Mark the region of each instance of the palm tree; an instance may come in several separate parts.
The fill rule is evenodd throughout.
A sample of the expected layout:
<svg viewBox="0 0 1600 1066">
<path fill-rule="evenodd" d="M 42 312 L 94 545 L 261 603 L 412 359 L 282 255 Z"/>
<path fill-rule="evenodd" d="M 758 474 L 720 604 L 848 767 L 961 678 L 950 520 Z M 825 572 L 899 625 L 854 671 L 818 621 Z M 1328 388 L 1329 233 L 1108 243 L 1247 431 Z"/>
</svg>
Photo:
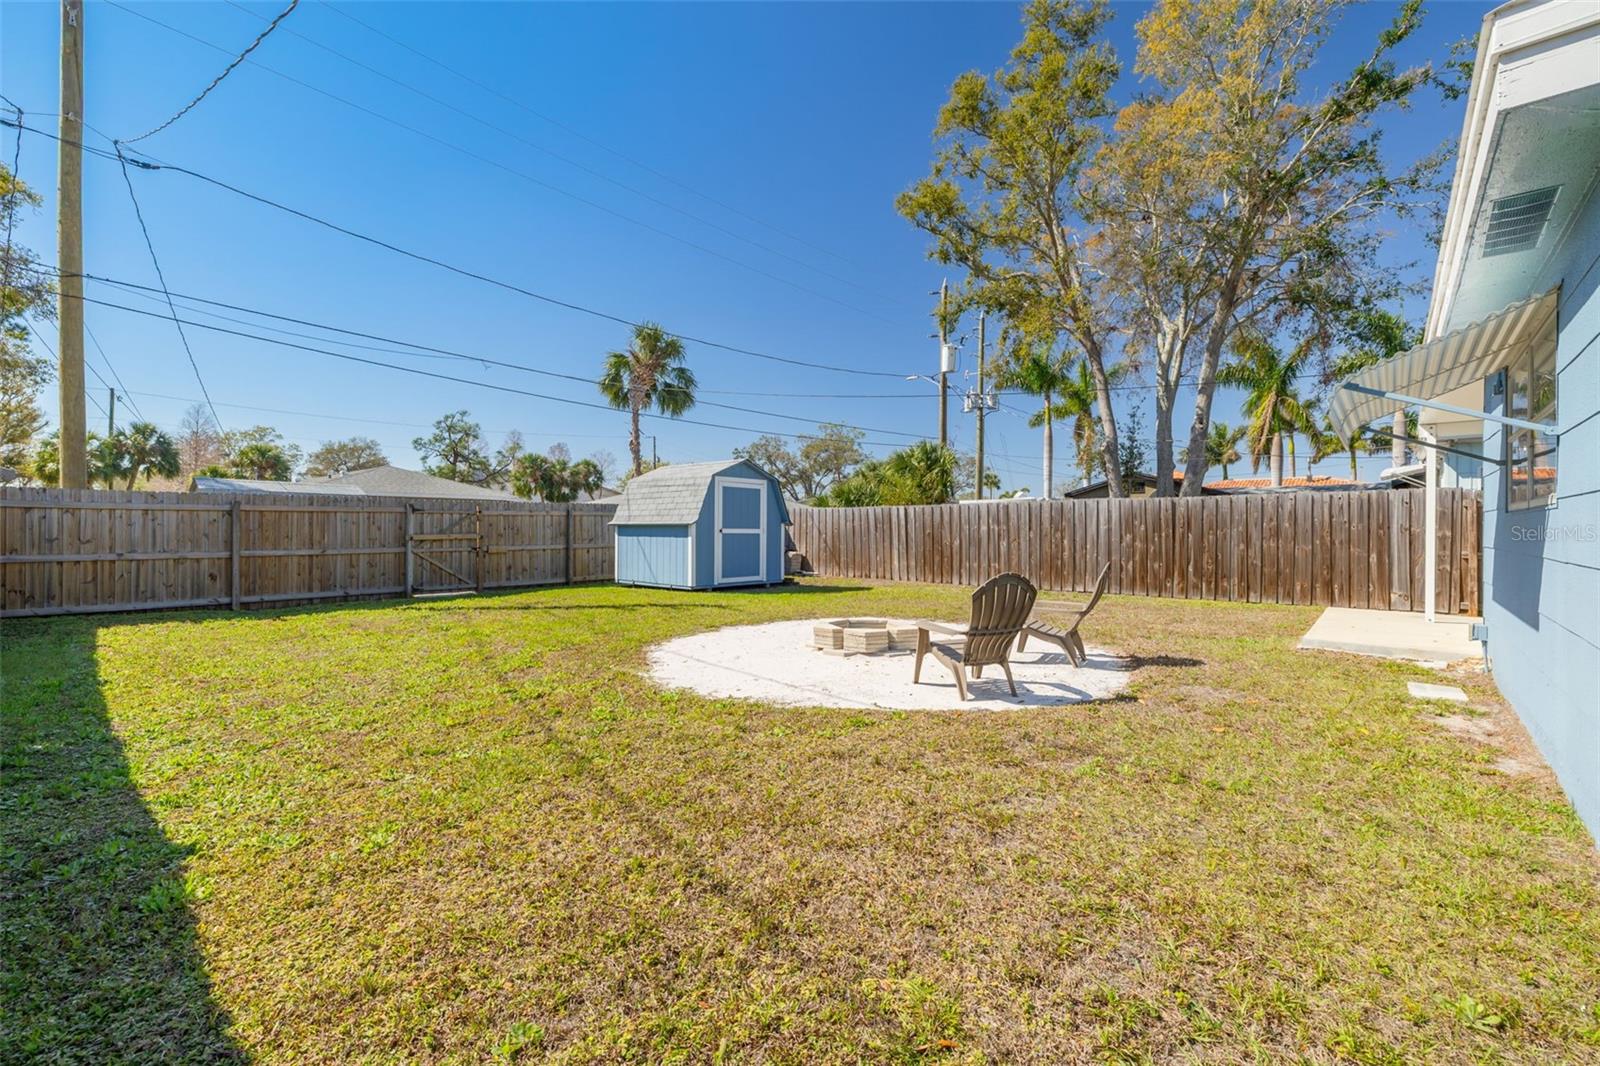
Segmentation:
<svg viewBox="0 0 1600 1066">
<path fill-rule="evenodd" d="M 1083 465 L 1087 445 L 1092 448 L 1094 439 L 1094 392 L 1091 384 L 1083 395 L 1071 391 L 1079 383 L 1065 357 L 1052 353 L 1048 344 L 1028 344 L 1024 342 L 997 374 L 997 388 L 1017 390 L 1041 398 L 1041 408 L 1029 418 L 1030 427 L 1043 429 L 1043 494 L 1046 499 L 1053 495 L 1053 424 L 1061 418 L 1074 418 L 1074 441 L 1077 448 L 1079 465 Z M 1078 377 L 1088 382 L 1087 365 L 1079 362 Z M 1074 397 L 1072 403 L 1057 402 L 1070 394 Z"/>
<path fill-rule="evenodd" d="M 1098 415 L 1098 395 L 1086 361 L 1079 359 L 1060 390 L 1059 398 L 1053 408 L 1053 415 L 1058 420 L 1071 420 L 1076 460 L 1083 481 L 1087 482 L 1093 479 L 1100 466 L 1099 445 L 1100 425 Z M 1114 385 L 1127 375 L 1127 365 L 1119 364 L 1107 368 L 1107 380 Z M 1029 424 L 1038 425 L 1038 415 Z"/>
<path fill-rule="evenodd" d="M 614 408 L 629 411 L 631 416 L 630 447 L 634 477 L 644 472 L 640 443 L 640 413 L 653 406 L 659 413 L 672 417 L 681 416 L 695 404 L 696 377 L 686 365 L 683 341 L 652 322 L 635 326 L 629 350 L 608 353 L 598 385 L 602 394 Z"/>
<path fill-rule="evenodd" d="M 1329 373 L 1336 378 L 1344 378 L 1408 350 L 1421 341 L 1421 331 L 1412 328 L 1401 316 L 1379 308 L 1366 308 L 1353 315 L 1351 331 L 1356 342 L 1345 354 L 1333 363 Z M 1392 424 L 1393 435 L 1391 457 L 1393 467 L 1403 466 L 1406 458 L 1406 442 L 1398 438 L 1408 435 L 1406 408 L 1396 407 Z"/>
<path fill-rule="evenodd" d="M 228 461 L 235 472 L 232 476 L 260 480 L 288 481 L 292 472 L 292 465 L 288 457 L 282 449 L 272 444 L 261 442 L 255 442 L 240 447 Z"/>
<path fill-rule="evenodd" d="M 1206 461 L 1208 467 L 1220 466 L 1223 480 L 1228 479 L 1228 467 L 1242 458 L 1237 446 L 1242 442 L 1247 431 L 1246 427 L 1231 427 L 1222 421 L 1214 421 L 1209 426 L 1206 444 Z M 1187 446 L 1180 452 L 1180 461 L 1187 463 Z"/>
<path fill-rule="evenodd" d="M 126 460 L 125 474 L 128 490 L 132 489 L 137 478 L 156 476 L 173 477 L 178 474 L 180 465 L 178 449 L 172 439 L 152 423 L 145 421 L 133 422 L 122 437 Z"/>
<path fill-rule="evenodd" d="M 1283 476 L 1284 437 L 1298 431 L 1312 433 L 1311 407 L 1298 396 L 1295 383 L 1311 357 L 1311 345 L 1302 343 L 1285 356 L 1280 354 L 1265 337 L 1257 333 L 1248 333 L 1235 342 L 1235 360 L 1218 371 L 1218 384 L 1244 388 L 1247 392 L 1245 410 L 1249 414 L 1248 441 L 1253 470 L 1258 470 L 1263 456 L 1268 456 L 1271 485 L 1281 487 Z"/>
<path fill-rule="evenodd" d="M 1355 430 L 1347 447 L 1336 431 L 1329 417 L 1325 414 L 1309 435 L 1313 448 L 1311 463 L 1317 463 L 1331 455 L 1347 451 L 1349 458 L 1351 481 L 1359 480 L 1358 457 L 1362 454 L 1369 454 L 1377 450 L 1378 445 L 1370 428 L 1366 426 L 1359 427 Z"/>
<path fill-rule="evenodd" d="M 892 454 L 882 464 L 884 476 L 883 503 L 899 505 L 939 504 L 956 499 L 959 458 L 948 446 L 924 439 Z"/>
</svg>

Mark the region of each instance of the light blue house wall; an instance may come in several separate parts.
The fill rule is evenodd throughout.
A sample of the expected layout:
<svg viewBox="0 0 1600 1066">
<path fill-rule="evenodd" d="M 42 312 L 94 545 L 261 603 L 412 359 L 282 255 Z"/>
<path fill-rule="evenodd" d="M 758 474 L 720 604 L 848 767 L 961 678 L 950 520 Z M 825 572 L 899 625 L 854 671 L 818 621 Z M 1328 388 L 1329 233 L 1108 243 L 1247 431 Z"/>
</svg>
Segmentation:
<svg viewBox="0 0 1600 1066">
<path fill-rule="evenodd" d="M 619 583 L 690 589 L 707 589 L 727 585 L 776 584 L 784 580 L 785 528 L 789 520 L 779 483 L 763 470 L 743 460 L 726 462 L 673 465 L 642 476 L 629 485 L 613 522 L 616 541 L 616 579 Z M 755 487 L 737 487 L 723 495 L 722 526 L 717 521 L 718 484 L 723 478 L 754 482 Z M 765 535 L 727 531 L 765 528 Z M 722 581 L 718 580 L 718 552 L 722 554 Z"/>
<path fill-rule="evenodd" d="M 1483 580 L 1488 653 L 1495 679 L 1562 782 L 1582 820 L 1600 838 L 1600 340 L 1600 197 L 1592 197 L 1561 253 L 1532 291 L 1561 286 L 1557 317 L 1557 422 L 1565 431 L 1559 441 L 1555 502 L 1546 507 L 1508 510 L 1505 467 L 1484 464 Z M 1485 453 L 1503 458 L 1503 428 L 1485 421 Z M 1503 413 L 1504 401 L 1492 377 L 1485 385 L 1485 411 Z"/>
</svg>

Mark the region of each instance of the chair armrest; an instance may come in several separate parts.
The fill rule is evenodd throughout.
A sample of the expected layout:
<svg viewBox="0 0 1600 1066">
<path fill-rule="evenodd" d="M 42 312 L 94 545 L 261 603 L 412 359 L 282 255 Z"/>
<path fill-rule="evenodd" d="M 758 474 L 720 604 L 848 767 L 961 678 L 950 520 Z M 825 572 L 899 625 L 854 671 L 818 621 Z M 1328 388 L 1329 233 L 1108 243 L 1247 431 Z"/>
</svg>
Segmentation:
<svg viewBox="0 0 1600 1066">
<path fill-rule="evenodd" d="M 937 632 L 959 636 L 966 636 L 966 628 L 953 627 L 941 623 L 923 620 L 918 620 L 914 622 L 916 628 L 933 632 Z"/>
<path fill-rule="evenodd" d="M 1084 613 L 1088 608 L 1087 604 L 1063 601 L 1036 601 L 1033 611 L 1034 614 L 1045 613 L 1078 614 Z"/>
</svg>

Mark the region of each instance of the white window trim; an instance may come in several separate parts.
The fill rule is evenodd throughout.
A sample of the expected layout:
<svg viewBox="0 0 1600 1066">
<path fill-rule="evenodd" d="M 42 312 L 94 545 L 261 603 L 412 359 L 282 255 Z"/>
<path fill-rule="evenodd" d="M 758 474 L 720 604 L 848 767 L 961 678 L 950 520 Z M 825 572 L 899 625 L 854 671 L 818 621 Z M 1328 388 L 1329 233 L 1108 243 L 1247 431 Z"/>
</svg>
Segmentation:
<svg viewBox="0 0 1600 1066">
<path fill-rule="evenodd" d="M 1549 493 L 1519 502 L 1512 497 L 1517 464 L 1512 458 L 1514 437 L 1523 430 L 1509 425 L 1502 429 L 1501 454 L 1503 462 L 1500 469 L 1505 482 L 1504 507 L 1508 513 L 1553 509 L 1559 501 L 1559 447 L 1561 434 L 1555 425 L 1544 431 L 1532 430 L 1531 447 L 1536 444 L 1539 436 L 1553 437 L 1558 461 L 1553 468 L 1557 470 L 1556 485 Z M 1530 408 L 1535 378 L 1533 367 L 1535 362 L 1534 345 L 1543 335 L 1542 331 L 1529 340 L 1501 372 L 1502 410 L 1509 410 L 1513 391 L 1512 375 L 1520 366 L 1527 370 L 1530 407 L 1526 414 L 1538 426 L 1537 413 Z M 1559 348 L 1555 347 L 1551 359 L 1554 369 L 1552 380 L 1555 390 L 1555 411 L 1560 411 L 1560 377 Z M 1530 478 L 1530 490 L 1535 483 L 1532 479 L 1535 466 L 1531 450 L 1525 464 Z M 1552 345 L 1558 345 L 1558 334 L 1552 334 Z"/>
<path fill-rule="evenodd" d="M 756 479 L 718 476 L 713 481 L 714 517 L 714 548 L 715 584 L 719 586 L 730 584 L 767 584 L 767 540 L 768 482 L 763 479 Z M 760 491 L 759 526 L 754 528 L 741 527 L 731 531 L 737 533 L 759 533 L 759 573 L 754 576 L 745 575 L 729 578 L 724 575 L 722 548 L 723 533 L 722 508 L 724 486 L 739 488 L 752 488 Z"/>
</svg>

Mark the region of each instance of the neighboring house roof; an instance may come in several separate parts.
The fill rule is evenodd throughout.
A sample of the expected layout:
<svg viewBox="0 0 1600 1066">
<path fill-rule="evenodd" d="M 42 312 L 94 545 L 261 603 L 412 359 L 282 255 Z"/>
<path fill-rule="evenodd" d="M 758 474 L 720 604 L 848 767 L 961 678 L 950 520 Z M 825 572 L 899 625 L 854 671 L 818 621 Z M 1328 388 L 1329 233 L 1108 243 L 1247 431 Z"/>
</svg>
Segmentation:
<svg viewBox="0 0 1600 1066">
<path fill-rule="evenodd" d="M 1280 486 L 1273 486 L 1270 477 L 1246 478 L 1235 478 L 1206 482 L 1202 487 L 1208 491 L 1253 491 L 1283 489 L 1336 489 L 1371 488 L 1369 484 L 1341 477 L 1323 476 L 1297 476 L 1283 478 Z"/>
<path fill-rule="evenodd" d="M 193 480 L 193 492 L 235 493 L 350 495 L 365 495 L 362 491 L 352 486 L 331 486 L 321 483 L 196 476 Z"/>
<path fill-rule="evenodd" d="M 610 523 L 614 525 L 688 525 L 697 521 L 713 479 L 735 467 L 742 467 L 755 471 L 778 487 L 776 479 L 748 460 L 722 460 L 711 462 L 667 465 L 648 472 L 630 480 L 618 501 L 617 511 Z M 791 520 L 780 489 L 777 496 L 784 523 Z"/>
<path fill-rule="evenodd" d="M 1090 494 L 1103 490 L 1107 484 L 1106 479 L 1100 479 L 1066 491 L 1063 498 L 1072 498 Z M 1157 480 L 1155 475 L 1141 471 L 1135 473 L 1127 480 L 1133 485 L 1147 488 L 1154 487 Z M 1175 470 L 1172 475 L 1175 483 L 1181 483 L 1184 477 L 1183 472 Z"/>
<path fill-rule="evenodd" d="M 513 500 L 519 498 L 508 492 L 459 482 L 416 471 L 385 465 L 327 477 L 308 478 L 294 482 L 205 477 L 195 477 L 195 491 L 212 492 L 390 496 L 432 498 Z"/>
</svg>

